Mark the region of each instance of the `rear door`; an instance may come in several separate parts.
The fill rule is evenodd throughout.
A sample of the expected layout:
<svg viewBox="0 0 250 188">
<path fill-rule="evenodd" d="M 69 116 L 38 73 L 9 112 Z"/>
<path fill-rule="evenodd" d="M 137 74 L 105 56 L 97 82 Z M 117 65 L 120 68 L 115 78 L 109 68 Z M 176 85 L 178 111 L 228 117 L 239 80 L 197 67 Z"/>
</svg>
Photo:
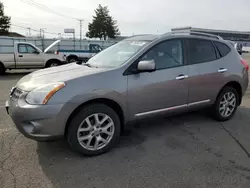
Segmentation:
<svg viewBox="0 0 250 188">
<path fill-rule="evenodd" d="M 18 43 L 15 55 L 16 59 L 16 67 L 19 68 L 34 68 L 43 67 L 44 65 L 44 58 L 43 53 L 38 51 L 36 48 L 29 44 L 23 43 Z"/>
<path fill-rule="evenodd" d="M 190 66 L 190 75 L 189 79 L 190 83 L 189 92 L 189 105 L 201 105 L 211 103 L 213 103 L 218 93 L 225 83 L 225 74 L 227 70 L 225 66 L 226 66 L 217 49 L 212 41 L 204 39 L 186 39 L 185 46 L 186 46 L 189 68 Z"/>
</svg>

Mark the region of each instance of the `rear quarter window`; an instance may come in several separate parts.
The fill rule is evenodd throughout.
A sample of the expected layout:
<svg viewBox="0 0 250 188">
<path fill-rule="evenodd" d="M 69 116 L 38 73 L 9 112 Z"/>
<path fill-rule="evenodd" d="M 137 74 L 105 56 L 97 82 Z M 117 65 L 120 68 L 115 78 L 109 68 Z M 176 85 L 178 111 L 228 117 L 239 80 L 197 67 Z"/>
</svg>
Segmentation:
<svg viewBox="0 0 250 188">
<path fill-rule="evenodd" d="M 214 42 L 215 45 L 219 52 L 221 56 L 222 57 L 226 56 L 231 50 L 227 45 L 220 42 Z"/>
</svg>

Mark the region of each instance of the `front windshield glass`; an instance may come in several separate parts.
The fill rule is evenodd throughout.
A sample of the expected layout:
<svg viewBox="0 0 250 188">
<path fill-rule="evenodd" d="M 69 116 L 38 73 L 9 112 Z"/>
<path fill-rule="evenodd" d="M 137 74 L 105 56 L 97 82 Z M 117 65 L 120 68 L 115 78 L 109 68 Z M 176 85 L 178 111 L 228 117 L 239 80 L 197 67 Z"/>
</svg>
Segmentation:
<svg viewBox="0 0 250 188">
<path fill-rule="evenodd" d="M 112 68 L 117 67 L 123 64 L 144 46 L 149 42 L 145 41 L 134 41 L 124 40 L 104 50 L 97 54 L 88 61 L 88 64 L 95 67 L 99 67 Z"/>
</svg>

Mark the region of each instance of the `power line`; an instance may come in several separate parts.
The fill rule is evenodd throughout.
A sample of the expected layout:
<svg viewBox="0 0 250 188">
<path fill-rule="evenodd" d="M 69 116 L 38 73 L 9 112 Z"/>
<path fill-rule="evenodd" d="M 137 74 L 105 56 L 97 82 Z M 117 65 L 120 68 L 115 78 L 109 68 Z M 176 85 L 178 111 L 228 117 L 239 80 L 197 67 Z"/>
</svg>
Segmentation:
<svg viewBox="0 0 250 188">
<path fill-rule="evenodd" d="M 10 24 L 13 26 L 25 29 L 29 29 L 27 30 L 32 31 L 40 32 L 42 29 L 43 31 L 42 30 L 43 33 L 52 34 L 59 34 L 57 33 L 44 31 L 44 29 L 44 28 L 39 29 L 41 30 L 31 28 L 29 27 L 22 26 L 15 24 Z"/>
<path fill-rule="evenodd" d="M 10 9 L 17 11 L 19 11 L 24 14 L 30 16 L 31 14 L 22 10 L 11 7 L 4 5 L 5 8 Z M 64 28 L 64 26 L 59 25 L 55 25 L 53 22 L 53 26 L 60 27 Z M 19 19 L 20 21 L 19 16 L 13 16 L 13 15 L 10 17 L 17 17 L 14 19 L 18 18 L 18 21 Z M 52 22 L 55 20 L 50 20 L 46 19 L 47 21 Z"/>
<path fill-rule="evenodd" d="M 70 17 L 66 15 L 56 11 L 50 8 L 49 7 L 36 2 L 33 0 L 20 0 L 23 2 L 29 5 L 44 11 L 49 13 L 51 14 L 55 14 L 59 16 L 66 17 L 64 18 L 72 19 L 76 20 L 80 22 L 80 41 L 82 38 L 82 23 L 83 19 L 78 19 L 71 17 Z M 29 29 L 29 34 L 31 30 L 33 31 L 40 32 L 41 32 L 40 30 L 31 29 L 30 31 Z M 53 34 L 57 34 L 59 33 L 45 32 L 44 33 Z M 30 15 L 30 14 L 26 12 L 22 12 L 28 15 Z M 6 6 L 4 7 L 9 8 L 11 7 L 7 7 Z M 17 10 L 16 8 L 15 10 Z M 12 25 L 14 25 L 13 23 Z M 26 27 L 25 29 L 27 29 Z"/>
<path fill-rule="evenodd" d="M 18 9 L 4 5 L 4 7 L 8 9 L 12 9 L 16 11 L 20 11 L 22 13 L 30 16 L 30 14 L 26 12 L 22 11 L 22 8 L 21 10 L 19 9 Z"/>
<path fill-rule="evenodd" d="M 57 37 L 59 33 L 57 31 L 57 33 L 45 31 L 45 30 L 44 28 L 38 29 L 36 29 L 32 28 L 19 25 L 15 24 L 10 24 L 13 26 L 27 30 L 29 31 L 27 32 L 34 31 L 39 33 L 39 36 L 43 36 L 43 34 L 57 35 Z M 72 37 L 66 34 L 60 33 L 61 36 L 59 37 Z M 80 35 L 76 35 L 76 37 L 80 37 Z"/>
<path fill-rule="evenodd" d="M 76 19 L 72 17 L 70 17 L 66 15 L 56 11 L 46 6 L 36 2 L 33 0 L 20 0 L 23 2 L 30 5 L 31 6 L 35 7 L 39 9 L 47 12 L 52 14 L 56 14 L 57 15 L 65 18 L 77 20 L 78 19 Z"/>
</svg>

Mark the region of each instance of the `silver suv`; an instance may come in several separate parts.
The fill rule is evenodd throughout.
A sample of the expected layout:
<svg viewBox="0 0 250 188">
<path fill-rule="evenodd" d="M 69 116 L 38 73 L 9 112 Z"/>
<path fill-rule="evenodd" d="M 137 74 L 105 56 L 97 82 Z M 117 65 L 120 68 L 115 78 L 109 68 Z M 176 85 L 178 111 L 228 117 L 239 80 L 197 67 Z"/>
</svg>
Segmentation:
<svg viewBox="0 0 250 188">
<path fill-rule="evenodd" d="M 32 73 L 22 78 L 11 91 L 9 99 L 6 103 L 6 108 L 20 132 L 29 138 L 40 141 L 53 140 L 61 137 L 65 137 L 73 149 L 86 155 L 96 155 L 106 152 L 118 142 L 121 131 L 125 129 L 127 124 L 135 120 L 155 115 L 168 114 L 187 111 L 206 107 L 210 107 L 214 118 L 220 121 L 229 120 L 236 111 L 248 86 L 248 64 L 241 57 L 233 46 L 219 37 L 207 34 L 190 32 L 179 33 L 175 32 L 157 36 L 153 35 L 139 36 L 129 38 L 118 43 L 97 54 L 84 64 L 73 63 L 57 67 L 40 70 Z"/>
</svg>

